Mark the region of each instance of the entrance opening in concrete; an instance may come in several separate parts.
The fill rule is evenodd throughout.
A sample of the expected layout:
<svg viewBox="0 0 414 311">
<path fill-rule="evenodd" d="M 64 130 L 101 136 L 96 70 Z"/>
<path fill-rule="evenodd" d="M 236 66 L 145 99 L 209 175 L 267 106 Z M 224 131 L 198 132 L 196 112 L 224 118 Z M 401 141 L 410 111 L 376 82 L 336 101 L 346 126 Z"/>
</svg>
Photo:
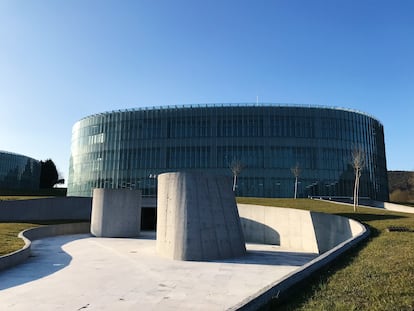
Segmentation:
<svg viewBox="0 0 414 311">
<path fill-rule="evenodd" d="M 155 211 L 158 209 L 151 207 L 143 207 L 141 210 L 141 230 L 150 231 L 155 231 L 156 229 L 157 212 Z"/>
</svg>

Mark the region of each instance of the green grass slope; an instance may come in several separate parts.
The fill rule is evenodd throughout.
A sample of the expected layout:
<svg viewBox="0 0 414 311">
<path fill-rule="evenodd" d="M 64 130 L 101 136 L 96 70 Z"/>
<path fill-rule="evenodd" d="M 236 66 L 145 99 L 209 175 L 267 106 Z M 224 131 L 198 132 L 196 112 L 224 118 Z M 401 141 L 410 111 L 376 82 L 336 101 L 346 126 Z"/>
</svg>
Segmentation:
<svg viewBox="0 0 414 311">
<path fill-rule="evenodd" d="M 19 232 L 27 229 L 32 228 L 39 226 L 38 224 L 28 223 L 0 223 L 0 256 L 8 254 L 18 250 L 24 246 L 23 240 L 17 237 Z"/>
<path fill-rule="evenodd" d="M 390 197 L 390 201 L 394 202 L 407 203 L 414 203 L 414 172 L 408 171 L 388 171 L 388 178 Z"/>
</svg>

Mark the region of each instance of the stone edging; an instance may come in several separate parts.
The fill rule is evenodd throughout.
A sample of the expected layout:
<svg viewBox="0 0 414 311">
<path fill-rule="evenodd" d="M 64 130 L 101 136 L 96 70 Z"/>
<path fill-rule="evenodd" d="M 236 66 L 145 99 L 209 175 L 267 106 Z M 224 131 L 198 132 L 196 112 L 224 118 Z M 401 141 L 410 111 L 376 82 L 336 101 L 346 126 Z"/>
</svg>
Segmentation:
<svg viewBox="0 0 414 311">
<path fill-rule="evenodd" d="M 341 243 L 335 247 L 319 256 L 305 265 L 287 275 L 282 279 L 275 282 L 263 288 L 255 294 L 248 297 L 238 304 L 226 310 L 250 310 L 256 310 L 264 305 L 274 298 L 277 298 L 282 295 L 290 288 L 306 278 L 334 260 L 339 256 L 351 248 L 355 246 L 370 236 L 370 231 L 365 225 L 359 224 L 363 227 L 363 231 L 359 234 Z"/>
<path fill-rule="evenodd" d="M 86 222 L 81 223 L 73 223 L 63 224 L 44 226 L 28 229 L 23 231 L 18 234 L 18 237 L 24 241 L 25 245 L 20 249 L 16 251 L 6 255 L 0 256 L 0 270 L 10 268 L 25 261 L 30 256 L 31 250 L 31 241 L 47 237 L 61 235 L 83 233 L 90 233 L 90 223 Z"/>
</svg>

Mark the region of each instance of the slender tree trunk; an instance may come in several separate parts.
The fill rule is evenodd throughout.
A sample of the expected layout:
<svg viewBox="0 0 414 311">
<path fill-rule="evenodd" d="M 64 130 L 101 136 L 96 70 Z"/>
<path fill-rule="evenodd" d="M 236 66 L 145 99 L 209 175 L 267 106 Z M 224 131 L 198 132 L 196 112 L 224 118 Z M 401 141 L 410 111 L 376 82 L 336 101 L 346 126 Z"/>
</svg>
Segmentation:
<svg viewBox="0 0 414 311">
<path fill-rule="evenodd" d="M 299 166 L 298 162 L 295 167 L 291 168 L 291 171 L 295 178 L 294 193 L 294 199 L 298 198 L 297 197 L 298 180 L 298 178 L 300 175 L 301 171 L 299 167 Z"/>
<path fill-rule="evenodd" d="M 357 188 L 356 192 L 357 190 L 356 197 L 356 205 L 358 208 L 359 204 L 359 190 L 360 176 L 360 172 L 358 175 L 357 184 Z"/>
<path fill-rule="evenodd" d="M 236 190 L 237 179 L 237 175 L 234 175 L 233 182 L 233 192 L 237 191 Z"/>
<path fill-rule="evenodd" d="M 354 190 L 353 199 L 354 207 L 354 211 L 355 213 L 357 209 L 358 199 L 358 195 L 359 179 L 358 174 L 359 176 L 359 172 L 357 169 L 355 176 Z"/>
<path fill-rule="evenodd" d="M 295 180 L 295 186 L 294 195 L 294 199 L 298 198 L 297 197 L 297 191 L 298 177 L 296 177 Z"/>
<path fill-rule="evenodd" d="M 354 194 L 354 212 L 356 212 L 359 204 L 359 185 L 361 174 L 362 169 L 364 168 L 365 162 L 365 153 L 359 148 L 360 149 L 355 149 L 352 153 L 352 165 L 355 171 L 355 175 Z"/>
</svg>

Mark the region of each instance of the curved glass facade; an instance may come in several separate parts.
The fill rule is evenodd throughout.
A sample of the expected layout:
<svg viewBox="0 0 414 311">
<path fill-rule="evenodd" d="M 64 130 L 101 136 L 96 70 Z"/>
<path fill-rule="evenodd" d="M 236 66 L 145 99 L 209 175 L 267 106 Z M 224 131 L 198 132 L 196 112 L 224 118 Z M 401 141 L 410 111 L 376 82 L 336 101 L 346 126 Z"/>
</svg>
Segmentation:
<svg viewBox="0 0 414 311">
<path fill-rule="evenodd" d="M 244 167 L 238 177 L 237 196 L 278 197 L 293 197 L 295 178 L 291 170 L 297 164 L 300 168 L 298 197 L 319 196 L 353 196 L 354 172 L 351 162 L 353 149 L 362 149 L 366 158 L 360 181 L 360 196 L 383 201 L 388 199 L 388 186 L 383 127 L 381 123 L 367 114 L 338 108 L 268 105 L 223 105 L 143 108 L 135 110 L 116 111 L 93 115 L 79 121 L 73 126 L 70 166 L 68 184 L 68 195 L 91 196 L 92 189 L 96 187 L 141 189 L 144 195 L 156 195 L 156 174 L 170 171 L 187 170 L 205 170 L 221 174 L 232 174 L 229 167 L 234 160 L 240 161 Z"/>
<path fill-rule="evenodd" d="M 36 160 L 29 157 L 4 151 L 0 151 L 0 189 L 39 189 L 40 175 L 41 166 L 40 162 Z"/>
</svg>

